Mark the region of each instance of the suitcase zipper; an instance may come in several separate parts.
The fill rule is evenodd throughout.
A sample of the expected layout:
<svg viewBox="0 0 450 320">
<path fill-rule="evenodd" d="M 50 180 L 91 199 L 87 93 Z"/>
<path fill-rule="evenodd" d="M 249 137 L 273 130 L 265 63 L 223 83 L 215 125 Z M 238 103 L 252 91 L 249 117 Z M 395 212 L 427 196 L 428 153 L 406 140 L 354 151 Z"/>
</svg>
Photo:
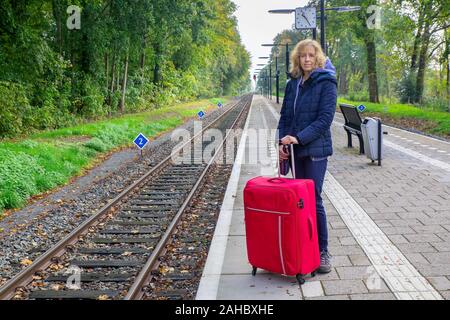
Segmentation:
<svg viewBox="0 0 450 320">
<path fill-rule="evenodd" d="M 278 225 L 279 237 L 278 235 L 279 241 L 279 249 L 280 255 L 281 265 L 283 272 L 283 274 L 286 274 L 284 263 L 284 258 L 282 248 L 282 240 L 281 223 L 281 216 L 279 216 L 278 219 Z"/>
<path fill-rule="evenodd" d="M 291 213 L 287 212 L 271 211 L 267 210 L 259 209 L 248 207 L 247 208 L 247 209 L 260 212 L 276 214 L 283 214 L 288 215 Z"/>
</svg>

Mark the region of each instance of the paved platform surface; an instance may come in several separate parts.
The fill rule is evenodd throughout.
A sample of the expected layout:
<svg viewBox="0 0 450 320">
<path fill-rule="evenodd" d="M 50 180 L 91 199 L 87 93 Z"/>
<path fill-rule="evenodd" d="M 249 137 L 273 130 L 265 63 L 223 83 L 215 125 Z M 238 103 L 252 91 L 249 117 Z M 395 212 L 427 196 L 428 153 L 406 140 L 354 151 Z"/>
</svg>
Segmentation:
<svg viewBox="0 0 450 320">
<path fill-rule="evenodd" d="M 256 145 L 248 143 L 247 137 L 254 133 L 254 129 L 277 128 L 280 106 L 260 96 L 255 95 L 241 141 L 202 279 L 196 299 L 290 299 L 450 299 L 450 143 L 383 125 L 383 130 L 389 133 L 384 139 L 384 157 L 381 168 L 359 153 L 359 147 L 347 148 L 347 138 L 342 126 L 344 121 L 341 114 L 336 113 L 332 128 L 334 155 L 329 159 L 323 195 L 328 220 L 329 236 L 329 250 L 332 255 L 333 268 L 331 273 L 306 278 L 306 283 L 300 288 L 294 277 L 273 274 L 260 270 L 253 278 L 246 253 L 243 201 L 242 194 L 246 181 L 258 175 L 276 176 L 276 151 L 272 135 L 263 136 L 258 143 L 269 145 L 266 156 L 259 157 L 258 162 L 250 164 L 248 159 L 258 151 Z M 354 146 L 359 145 L 354 137 Z"/>
</svg>

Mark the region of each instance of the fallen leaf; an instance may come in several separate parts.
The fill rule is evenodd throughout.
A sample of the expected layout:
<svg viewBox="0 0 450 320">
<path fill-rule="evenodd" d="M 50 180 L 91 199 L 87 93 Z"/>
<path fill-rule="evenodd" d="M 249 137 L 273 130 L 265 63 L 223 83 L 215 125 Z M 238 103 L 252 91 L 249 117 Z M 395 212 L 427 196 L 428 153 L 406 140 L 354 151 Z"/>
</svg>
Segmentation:
<svg viewBox="0 0 450 320">
<path fill-rule="evenodd" d="M 43 237 L 47 237 L 47 233 L 43 231 L 39 231 L 37 232 L 38 236 Z"/>
<path fill-rule="evenodd" d="M 64 289 L 64 286 L 60 284 L 55 284 L 51 286 L 51 289 L 57 291 Z"/>
<path fill-rule="evenodd" d="M 33 281 L 31 284 L 32 286 L 37 287 L 43 287 L 44 285 L 45 284 L 41 281 Z"/>
<path fill-rule="evenodd" d="M 165 266 L 162 266 L 160 269 L 161 274 L 164 274 L 162 275 L 173 272 L 174 270 L 174 268 Z"/>
<path fill-rule="evenodd" d="M 22 259 L 20 262 L 21 265 L 28 266 L 32 264 L 32 261 L 29 259 Z"/>
<path fill-rule="evenodd" d="M 20 293 L 16 293 L 13 297 L 13 299 L 18 299 L 22 298 L 22 294 Z"/>
<path fill-rule="evenodd" d="M 53 271 L 58 271 L 64 268 L 64 266 L 62 265 L 57 264 L 53 264 L 48 268 Z"/>
</svg>

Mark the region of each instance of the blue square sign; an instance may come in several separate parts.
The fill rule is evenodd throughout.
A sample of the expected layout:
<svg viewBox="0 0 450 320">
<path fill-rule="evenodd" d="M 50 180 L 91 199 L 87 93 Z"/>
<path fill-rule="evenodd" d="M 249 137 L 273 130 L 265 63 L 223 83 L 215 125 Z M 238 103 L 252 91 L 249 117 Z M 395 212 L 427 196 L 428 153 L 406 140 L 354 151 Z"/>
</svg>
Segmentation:
<svg viewBox="0 0 450 320">
<path fill-rule="evenodd" d="M 223 106 L 221 102 L 219 102 L 217 106 L 220 108 Z"/>
<path fill-rule="evenodd" d="M 361 104 L 362 105 L 360 105 L 357 107 L 360 112 L 363 112 L 364 111 L 366 107 L 365 106 Z"/>
<path fill-rule="evenodd" d="M 138 148 L 142 150 L 148 142 L 149 140 L 141 133 L 135 138 L 134 142 L 137 146 Z"/>
<path fill-rule="evenodd" d="M 205 115 L 206 114 L 202 111 L 199 111 L 198 114 L 199 119 L 202 119 Z"/>
</svg>

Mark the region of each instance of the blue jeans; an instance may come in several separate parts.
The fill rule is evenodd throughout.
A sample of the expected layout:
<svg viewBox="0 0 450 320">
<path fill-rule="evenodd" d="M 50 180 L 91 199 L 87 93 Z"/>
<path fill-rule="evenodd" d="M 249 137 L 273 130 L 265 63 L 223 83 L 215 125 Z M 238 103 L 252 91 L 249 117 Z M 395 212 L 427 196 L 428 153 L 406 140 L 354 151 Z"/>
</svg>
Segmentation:
<svg viewBox="0 0 450 320">
<path fill-rule="evenodd" d="M 316 209 L 317 217 L 317 224 L 319 247 L 320 251 L 328 251 L 328 236 L 326 214 L 321 195 L 324 178 L 326 172 L 328 159 L 326 158 L 319 158 L 303 157 L 299 158 L 295 157 L 296 179 L 310 179 L 314 180 L 315 186 Z"/>
</svg>

